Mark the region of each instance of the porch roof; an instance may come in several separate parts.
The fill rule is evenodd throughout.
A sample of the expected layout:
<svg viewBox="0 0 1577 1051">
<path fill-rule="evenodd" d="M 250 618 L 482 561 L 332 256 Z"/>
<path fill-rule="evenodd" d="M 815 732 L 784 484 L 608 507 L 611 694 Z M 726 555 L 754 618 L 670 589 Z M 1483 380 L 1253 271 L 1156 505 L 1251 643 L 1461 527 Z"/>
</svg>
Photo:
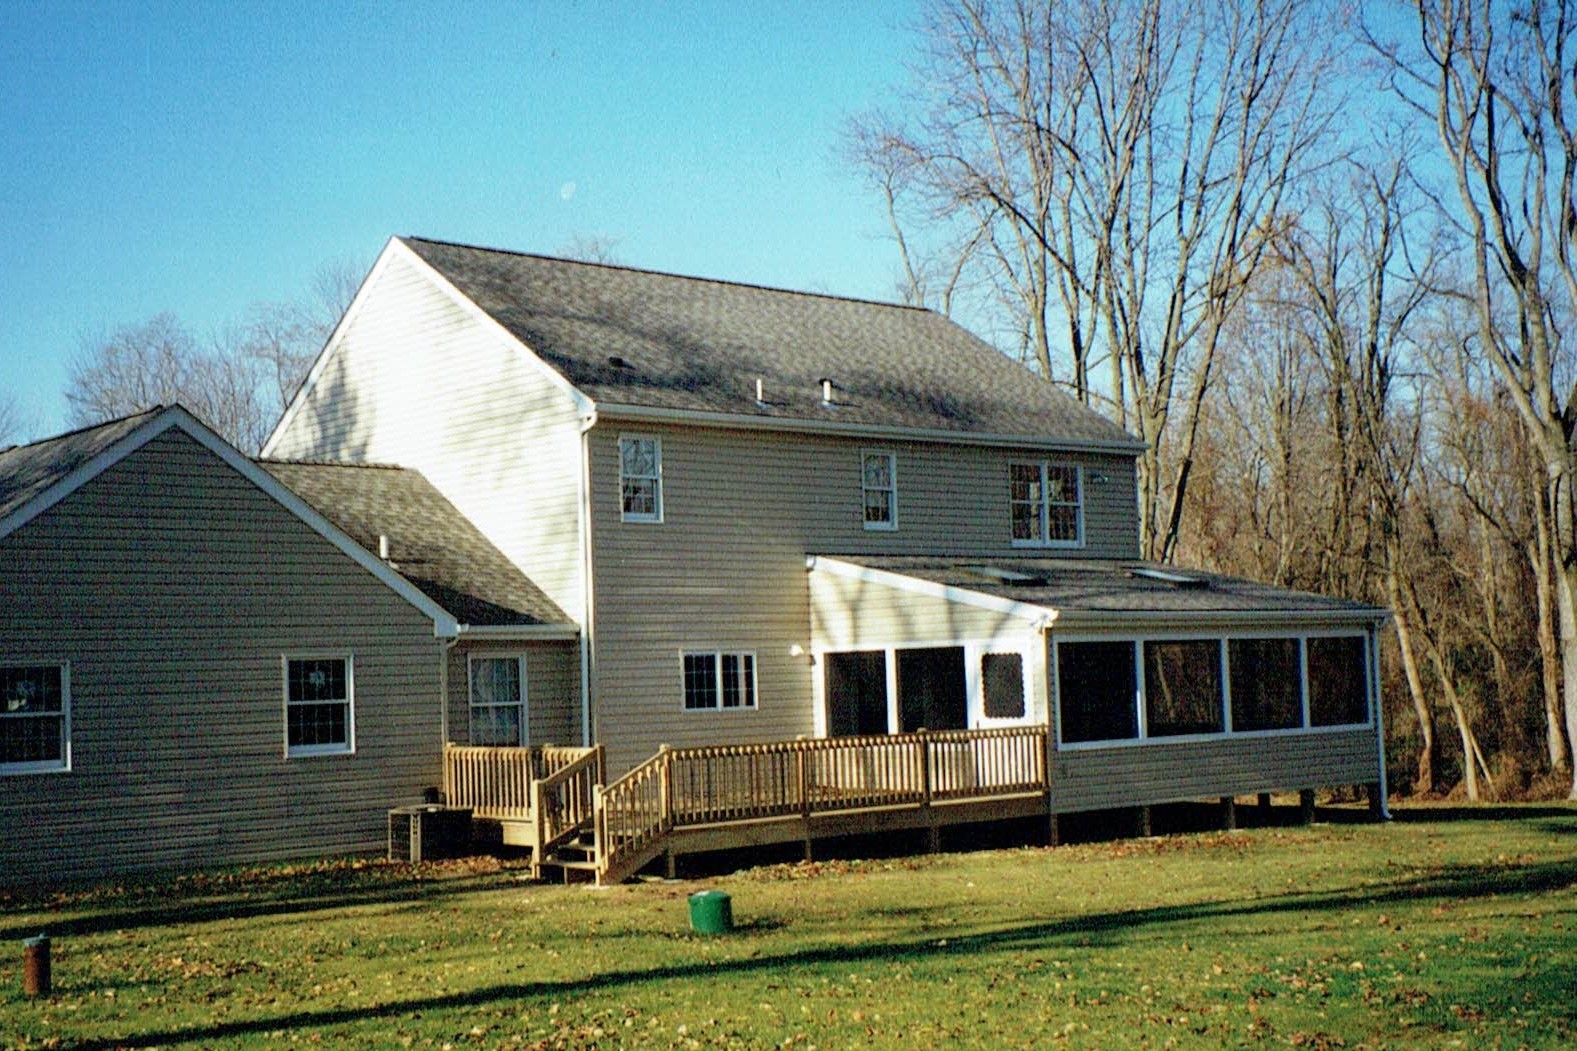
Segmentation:
<svg viewBox="0 0 1577 1051">
<path fill-rule="evenodd" d="M 1214 573 L 1142 561 L 1031 557 L 911 556 L 832 555 L 811 557 L 810 568 L 932 594 L 953 601 L 1011 607 L 1023 616 L 1062 628 L 1187 624 L 1203 621 L 1262 622 L 1267 626 L 1324 621 L 1378 624 L 1389 617 L 1384 608 Z"/>
</svg>

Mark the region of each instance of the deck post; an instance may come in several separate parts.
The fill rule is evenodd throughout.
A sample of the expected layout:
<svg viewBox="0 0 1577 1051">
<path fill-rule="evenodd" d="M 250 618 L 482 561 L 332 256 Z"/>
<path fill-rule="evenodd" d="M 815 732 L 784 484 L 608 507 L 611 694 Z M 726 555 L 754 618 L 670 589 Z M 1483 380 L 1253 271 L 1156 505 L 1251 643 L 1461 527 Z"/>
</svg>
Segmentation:
<svg viewBox="0 0 1577 1051">
<path fill-rule="evenodd" d="M 1311 787 L 1299 791 L 1300 811 L 1300 823 L 1306 826 L 1314 824 L 1315 818 L 1315 791 Z"/>
<path fill-rule="evenodd" d="M 1270 825 L 1272 808 L 1271 792 L 1260 792 L 1257 799 L 1259 824 L 1263 827 Z"/>
<path fill-rule="evenodd" d="M 1141 838 L 1149 838 L 1152 834 L 1152 815 L 1150 806 L 1146 805 L 1137 808 L 1136 818 L 1137 836 Z"/>
<path fill-rule="evenodd" d="M 659 784 L 660 802 L 660 821 L 663 828 L 671 828 L 673 824 L 672 775 L 672 750 L 668 744 L 660 744 L 658 750 L 663 759 Z"/>
<path fill-rule="evenodd" d="M 1060 825 L 1059 814 L 1054 811 L 1050 813 L 1048 824 L 1048 847 L 1054 847 L 1060 846 Z"/>
<path fill-rule="evenodd" d="M 1371 819 L 1382 822 L 1386 820 L 1385 799 L 1384 789 L 1380 782 L 1371 782 L 1366 785 L 1369 812 Z"/>
<path fill-rule="evenodd" d="M 1225 831 L 1235 831 L 1237 827 L 1236 800 L 1231 796 L 1221 796 L 1220 801 L 1220 816 L 1221 828 Z"/>
</svg>

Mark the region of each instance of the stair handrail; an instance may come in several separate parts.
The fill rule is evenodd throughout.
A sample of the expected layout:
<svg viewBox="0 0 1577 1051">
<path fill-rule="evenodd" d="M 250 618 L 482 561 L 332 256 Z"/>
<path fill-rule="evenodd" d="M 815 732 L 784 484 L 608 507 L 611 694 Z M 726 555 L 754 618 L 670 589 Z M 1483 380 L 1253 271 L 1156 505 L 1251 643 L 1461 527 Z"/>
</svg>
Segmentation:
<svg viewBox="0 0 1577 1051">
<path fill-rule="evenodd" d="M 599 882 L 611 882 L 609 874 L 621 870 L 634 858 L 660 840 L 673 826 L 672 801 L 669 785 L 672 751 L 664 744 L 658 752 L 611 783 L 595 790 L 595 861 Z"/>
<path fill-rule="evenodd" d="M 575 749 L 582 754 L 572 756 L 570 749 L 555 749 L 556 768 L 544 777 L 533 780 L 531 787 L 532 812 L 535 825 L 535 844 L 539 856 L 573 835 L 595 819 L 595 790 L 603 776 L 604 759 L 603 746 L 597 745 L 589 749 Z"/>
</svg>

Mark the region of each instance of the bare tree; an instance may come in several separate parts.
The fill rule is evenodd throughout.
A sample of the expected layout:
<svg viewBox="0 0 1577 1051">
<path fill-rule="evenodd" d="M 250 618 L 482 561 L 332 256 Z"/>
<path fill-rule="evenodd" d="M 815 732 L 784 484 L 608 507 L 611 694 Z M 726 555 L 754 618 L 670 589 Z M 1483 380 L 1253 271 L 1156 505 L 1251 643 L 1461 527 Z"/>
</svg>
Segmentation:
<svg viewBox="0 0 1577 1051">
<path fill-rule="evenodd" d="M 1475 310 L 1477 352 L 1483 355 L 1533 439 L 1543 470 L 1551 511 L 1568 743 L 1577 742 L 1577 455 L 1572 444 L 1577 405 L 1564 333 L 1571 330 L 1577 293 L 1577 206 L 1573 203 L 1577 166 L 1577 120 L 1572 112 L 1577 73 L 1573 63 L 1577 13 L 1573 0 L 1532 0 L 1512 6 L 1482 0 L 1441 0 L 1417 5 L 1416 36 L 1405 45 L 1371 38 L 1380 52 L 1391 60 L 1397 92 L 1436 131 L 1451 183 L 1440 205 L 1461 236 L 1472 275 L 1462 293 Z M 1574 763 L 1571 797 L 1577 799 L 1577 767 Z"/>
<path fill-rule="evenodd" d="M 273 381 L 269 398 L 277 416 L 289 402 L 357 293 L 366 268 L 347 259 L 320 266 L 314 276 L 308 294 L 302 298 L 255 303 L 237 325 L 231 325 L 225 339 L 241 352 L 266 364 Z"/>
<path fill-rule="evenodd" d="M 259 449 L 271 418 L 259 395 L 259 375 L 255 362 L 237 346 L 220 343 L 204 348 L 176 317 L 165 312 L 141 324 L 125 325 L 105 335 L 84 337 L 77 357 L 71 362 L 66 395 L 70 418 L 75 425 L 89 425 L 161 405 L 184 404 L 244 451 Z"/>
<path fill-rule="evenodd" d="M 1147 444 L 1140 461 L 1141 545 L 1153 557 L 1170 558 L 1175 551 L 1204 400 L 1209 390 L 1219 341 L 1281 223 L 1288 190 L 1317 158 L 1331 113 L 1322 90 L 1332 36 L 1319 10 L 1287 0 L 1192 6 L 1179 0 L 1089 0 L 1061 5 L 1014 0 L 946 0 L 934 6 L 924 25 L 926 45 L 908 118 L 901 124 L 873 117 L 862 122 L 864 169 L 889 189 L 887 199 L 920 201 L 919 222 L 953 216 L 952 246 L 970 243 L 968 231 L 983 231 L 970 263 L 983 268 L 1016 320 L 1001 328 L 1022 333 L 1026 355 L 1047 375 L 1058 379 L 1064 349 L 1075 396 L 1099 403 L 1094 377 L 1102 361 L 1111 371 L 1105 404 Z"/>
<path fill-rule="evenodd" d="M 606 265 L 624 265 L 624 261 L 617 252 L 617 247 L 623 238 L 603 233 L 572 235 L 561 244 L 558 250 L 559 255 L 569 259 Z"/>
<path fill-rule="evenodd" d="M 31 426 L 27 420 L 20 404 L 12 394 L 0 392 L 0 448 L 21 441 Z"/>
</svg>

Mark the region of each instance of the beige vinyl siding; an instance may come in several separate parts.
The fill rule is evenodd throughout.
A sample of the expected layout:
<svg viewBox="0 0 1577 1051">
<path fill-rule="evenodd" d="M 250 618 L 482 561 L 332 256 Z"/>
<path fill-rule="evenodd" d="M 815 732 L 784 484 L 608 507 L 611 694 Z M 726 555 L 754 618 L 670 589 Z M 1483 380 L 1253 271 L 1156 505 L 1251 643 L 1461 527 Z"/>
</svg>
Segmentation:
<svg viewBox="0 0 1577 1051">
<path fill-rule="evenodd" d="M 430 620 L 183 432 L 171 429 L 0 543 L 0 661 L 70 661 L 72 770 L 60 773 L 0 776 L 0 882 L 283 857 L 382 850 L 388 807 L 416 801 L 441 778 L 439 646 Z M 350 654 L 354 662 L 355 755 L 284 759 L 283 654 Z"/>
<path fill-rule="evenodd" d="M 663 743 L 675 746 L 775 739 L 814 732 L 812 647 L 838 627 L 830 621 L 813 636 L 805 554 L 876 554 L 1001 555 L 1024 554 L 1012 546 L 1006 465 L 1019 458 L 1042 460 L 1044 452 L 688 427 L 635 425 L 605 420 L 591 431 L 597 731 L 615 771 L 644 759 Z M 1130 558 L 1136 552 L 1132 462 L 1127 457 L 1071 455 L 1054 459 L 1086 466 L 1086 548 L 1061 554 Z M 683 710 L 680 653 L 714 651 L 756 653 L 759 711 L 690 712 Z M 619 520 L 619 435 L 651 435 L 662 440 L 663 522 L 633 523 Z M 860 470 L 862 449 L 897 453 L 898 530 L 878 533 L 863 528 Z M 929 626 L 917 621 L 912 629 L 957 627 L 975 639 L 993 635 L 1002 615 L 961 608 L 932 610 Z"/>
<path fill-rule="evenodd" d="M 448 740 L 458 744 L 469 744 L 469 676 L 468 655 L 513 656 L 524 654 L 526 661 L 527 724 L 530 744 L 537 745 L 579 746 L 581 742 L 580 663 L 578 641 L 554 641 L 513 642 L 491 641 L 459 646 L 450 651 L 448 667 L 449 710 L 448 721 Z"/>
<path fill-rule="evenodd" d="M 1115 747 L 1058 751 L 1053 757 L 1052 809 L 1067 812 L 1161 803 L 1251 793 L 1369 783 L 1379 780 L 1376 736 L 1372 728 L 1335 731 L 1292 731 L 1235 738 L 1147 743 Z"/>
<path fill-rule="evenodd" d="M 271 457 L 396 464 L 417 469 L 574 620 L 581 616 L 579 523 L 580 447 L 578 412 L 571 397 L 534 358 L 461 307 L 435 285 L 432 277 L 394 246 L 339 340 L 330 348 L 318 378 L 288 426 L 270 449 Z"/>
</svg>

